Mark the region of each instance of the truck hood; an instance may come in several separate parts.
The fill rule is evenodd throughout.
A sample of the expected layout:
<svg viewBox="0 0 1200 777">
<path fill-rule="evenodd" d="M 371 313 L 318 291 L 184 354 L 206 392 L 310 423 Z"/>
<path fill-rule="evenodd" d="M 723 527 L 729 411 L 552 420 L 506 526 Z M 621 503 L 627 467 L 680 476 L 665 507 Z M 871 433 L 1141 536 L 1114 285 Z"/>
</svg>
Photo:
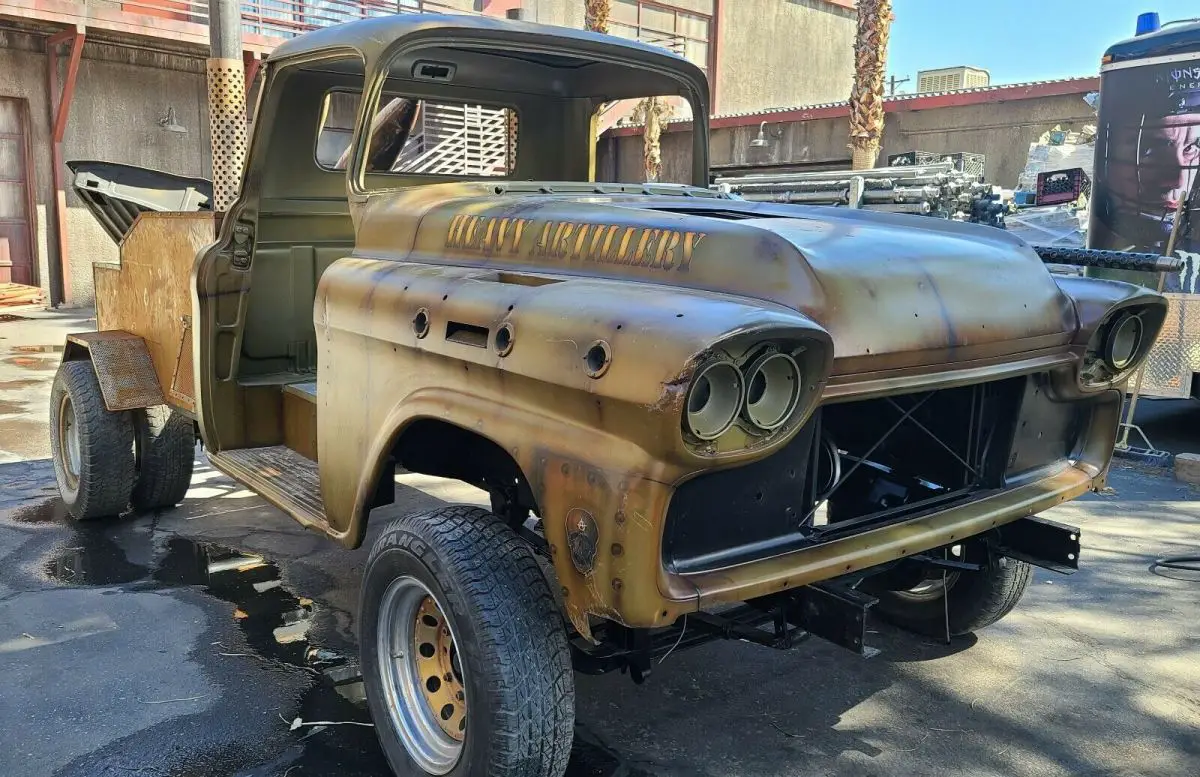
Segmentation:
<svg viewBox="0 0 1200 777">
<path fill-rule="evenodd" d="M 479 265 L 481 270 L 611 278 L 698 289 L 756 299 L 800 311 L 825 328 L 834 340 L 834 376 L 1003 358 L 1064 349 L 1078 328 L 1073 303 L 1065 296 L 1032 248 L 1003 230 L 924 217 L 822 207 L 782 205 L 728 199 L 695 189 L 665 189 L 646 195 L 641 187 L 595 185 L 586 193 L 558 192 L 559 186 L 537 184 L 531 192 L 474 184 L 447 184 L 373 196 L 357 206 L 358 255 L 442 264 Z"/>
</svg>

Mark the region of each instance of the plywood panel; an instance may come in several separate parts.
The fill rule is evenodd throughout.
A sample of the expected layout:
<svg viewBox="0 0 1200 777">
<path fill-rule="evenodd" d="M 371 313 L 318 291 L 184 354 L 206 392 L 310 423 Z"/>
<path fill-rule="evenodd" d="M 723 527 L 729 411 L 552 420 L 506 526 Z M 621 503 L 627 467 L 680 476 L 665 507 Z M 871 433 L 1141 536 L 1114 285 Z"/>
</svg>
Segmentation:
<svg viewBox="0 0 1200 777">
<path fill-rule="evenodd" d="M 121 329 L 139 335 L 146 341 L 160 385 L 170 404 L 194 413 L 195 386 L 192 377 L 192 335 L 191 270 L 198 252 L 215 240 L 215 216 L 211 213 L 142 213 L 121 246 L 119 266 L 97 264 L 94 269 L 98 329 Z"/>
</svg>

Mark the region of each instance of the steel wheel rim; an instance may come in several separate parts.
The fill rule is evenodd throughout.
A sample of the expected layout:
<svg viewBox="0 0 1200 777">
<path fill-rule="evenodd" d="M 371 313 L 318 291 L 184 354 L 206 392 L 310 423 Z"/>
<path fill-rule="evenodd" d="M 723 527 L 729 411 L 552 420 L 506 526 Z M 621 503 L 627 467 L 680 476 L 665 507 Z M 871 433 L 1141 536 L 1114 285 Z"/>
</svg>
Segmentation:
<svg viewBox="0 0 1200 777">
<path fill-rule="evenodd" d="M 60 456 L 68 485 L 73 489 L 77 487 L 81 468 L 81 449 L 77 418 L 69 395 L 64 392 L 59 408 L 59 426 L 58 431 Z"/>
<path fill-rule="evenodd" d="M 926 579 L 912 588 L 905 590 L 892 592 L 899 598 L 915 602 L 925 602 L 938 600 L 944 597 L 947 591 L 952 589 L 959 576 L 959 571 L 950 571 L 945 577 L 939 576 Z"/>
<path fill-rule="evenodd" d="M 460 759 L 465 738 L 466 714 L 465 682 L 456 655 L 453 627 L 439 601 L 423 583 L 410 576 L 402 576 L 391 582 L 381 600 L 377 633 L 380 678 L 391 726 L 415 764 L 427 773 L 439 775 L 449 772 Z M 443 682 L 452 695 L 461 690 L 461 698 L 455 698 L 454 714 L 448 717 L 442 715 L 445 705 L 436 710 L 430 702 L 444 697 Z M 445 673 L 434 675 L 433 667 L 452 666 L 453 682 L 445 682 Z M 448 632 L 435 642 L 430 641 L 433 629 Z M 420 649 L 426 645 L 434 645 L 434 656 L 424 655 Z M 439 621 L 436 626 L 421 625 L 427 615 Z M 436 690 L 429 689 L 430 676 L 439 679 Z M 459 738 L 449 734 L 457 729 Z"/>
</svg>

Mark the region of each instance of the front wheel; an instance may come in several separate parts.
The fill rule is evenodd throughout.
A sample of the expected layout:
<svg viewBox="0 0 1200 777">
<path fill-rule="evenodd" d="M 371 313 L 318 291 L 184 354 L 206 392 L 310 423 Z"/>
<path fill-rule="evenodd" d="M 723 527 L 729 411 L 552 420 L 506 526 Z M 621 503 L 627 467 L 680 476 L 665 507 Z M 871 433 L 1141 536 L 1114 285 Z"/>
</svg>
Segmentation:
<svg viewBox="0 0 1200 777">
<path fill-rule="evenodd" d="M 977 631 L 998 621 L 1014 609 L 1032 580 L 1032 567 L 1026 562 L 1001 556 L 994 557 L 979 571 L 952 571 L 945 574 L 937 573 L 904 590 L 883 591 L 871 590 L 880 600 L 871 610 L 896 626 L 932 637 L 946 634 L 947 621 L 951 636 L 959 636 Z M 972 544 L 967 549 L 987 553 L 980 545 Z"/>
<path fill-rule="evenodd" d="M 365 571 L 360 606 L 362 668 L 368 703 L 383 751 L 396 775 L 454 775 L 464 777 L 560 777 L 566 768 L 573 736 L 574 708 L 573 680 L 565 629 L 554 598 L 532 550 L 502 521 L 482 508 L 455 506 L 402 518 L 388 525 L 373 547 Z"/>
</svg>

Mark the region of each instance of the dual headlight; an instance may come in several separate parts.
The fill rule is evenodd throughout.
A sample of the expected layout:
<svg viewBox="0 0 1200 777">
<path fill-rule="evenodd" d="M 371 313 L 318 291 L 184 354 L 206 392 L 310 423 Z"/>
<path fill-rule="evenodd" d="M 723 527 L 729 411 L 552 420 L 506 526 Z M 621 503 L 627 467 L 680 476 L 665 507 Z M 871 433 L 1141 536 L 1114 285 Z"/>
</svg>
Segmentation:
<svg viewBox="0 0 1200 777">
<path fill-rule="evenodd" d="M 1082 376 L 1085 385 L 1101 386 L 1123 379 L 1148 349 L 1147 326 L 1139 309 L 1131 309 L 1119 312 L 1109 321 L 1105 323 L 1093 337 L 1084 361 Z"/>
<path fill-rule="evenodd" d="M 784 425 L 799 403 L 803 380 L 800 368 L 793 356 L 768 348 L 741 367 L 731 361 L 714 361 L 701 368 L 694 377 L 687 395 L 683 423 L 685 430 L 700 440 L 713 440 L 727 432 L 740 417 L 754 430 L 764 433 L 774 430 Z"/>
</svg>

